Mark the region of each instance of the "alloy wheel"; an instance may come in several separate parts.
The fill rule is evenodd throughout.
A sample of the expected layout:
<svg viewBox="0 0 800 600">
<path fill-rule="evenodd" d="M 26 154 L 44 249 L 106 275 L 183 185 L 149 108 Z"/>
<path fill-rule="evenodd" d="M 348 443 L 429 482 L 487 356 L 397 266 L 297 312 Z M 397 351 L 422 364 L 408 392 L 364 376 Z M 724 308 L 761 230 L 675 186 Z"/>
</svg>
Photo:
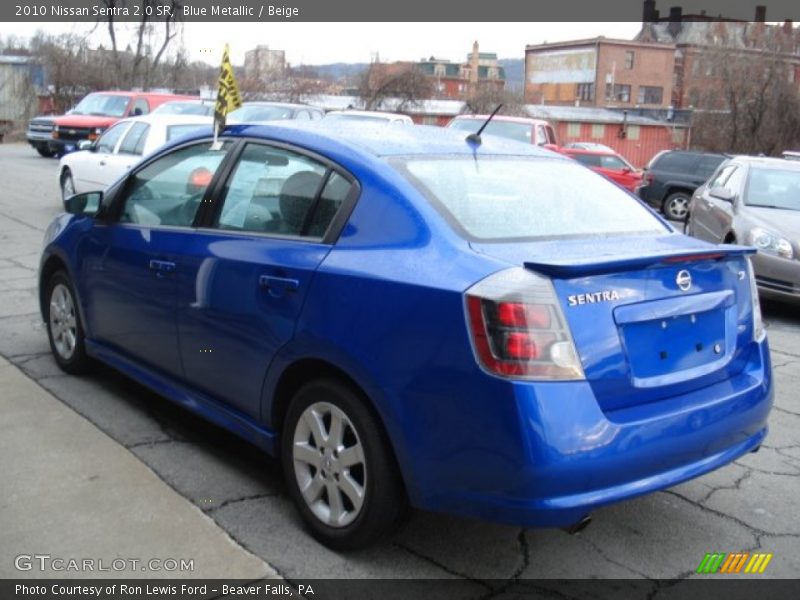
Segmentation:
<svg viewBox="0 0 800 600">
<path fill-rule="evenodd" d="M 63 360 L 70 360 L 74 354 L 77 342 L 77 322 L 75 306 L 70 290 L 63 283 L 58 283 L 52 290 L 49 309 L 49 322 L 53 343 L 56 351 Z"/>
<path fill-rule="evenodd" d="M 327 402 L 316 402 L 305 409 L 297 423 L 293 437 L 292 454 L 295 477 L 304 502 L 317 519 L 330 527 L 343 528 L 350 524 L 358 517 L 364 504 L 367 481 L 367 471 L 363 448 L 358 434 L 350 418 L 339 407 Z"/>
</svg>

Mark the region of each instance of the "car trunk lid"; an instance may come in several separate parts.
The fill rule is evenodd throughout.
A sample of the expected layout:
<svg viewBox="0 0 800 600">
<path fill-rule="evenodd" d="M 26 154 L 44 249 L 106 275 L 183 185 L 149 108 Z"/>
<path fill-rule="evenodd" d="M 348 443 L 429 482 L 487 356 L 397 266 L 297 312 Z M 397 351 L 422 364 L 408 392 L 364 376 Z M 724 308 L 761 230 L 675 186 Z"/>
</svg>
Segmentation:
<svg viewBox="0 0 800 600">
<path fill-rule="evenodd" d="M 476 250 L 550 277 L 568 323 L 586 376 L 603 410 L 612 411 L 686 393 L 732 376 L 743 368 L 748 342 L 752 340 L 752 314 L 746 256 L 752 249 L 735 246 L 715 246 L 677 235 L 654 237 L 639 237 L 591 240 L 565 240 L 518 244 L 472 244 Z"/>
</svg>

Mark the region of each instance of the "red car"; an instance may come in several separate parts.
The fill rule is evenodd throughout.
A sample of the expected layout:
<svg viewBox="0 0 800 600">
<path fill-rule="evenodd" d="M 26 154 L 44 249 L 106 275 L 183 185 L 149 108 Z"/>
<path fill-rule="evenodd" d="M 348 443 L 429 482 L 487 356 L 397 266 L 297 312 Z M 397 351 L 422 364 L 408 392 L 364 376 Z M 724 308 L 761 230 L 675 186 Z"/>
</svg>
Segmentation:
<svg viewBox="0 0 800 600">
<path fill-rule="evenodd" d="M 632 192 L 642 183 L 642 173 L 630 164 L 625 158 L 614 152 L 568 148 L 561 148 L 561 152 L 593 170 L 603 175 L 627 190 Z"/>
<path fill-rule="evenodd" d="M 29 122 L 27 141 L 43 156 L 61 155 L 76 150 L 80 141 L 97 139 L 102 132 L 110 126 L 123 118 L 147 114 L 156 107 L 168 101 L 192 99 L 197 98 L 190 96 L 161 93 L 110 91 L 90 93 L 65 115 L 53 117 L 36 117 Z"/>
</svg>

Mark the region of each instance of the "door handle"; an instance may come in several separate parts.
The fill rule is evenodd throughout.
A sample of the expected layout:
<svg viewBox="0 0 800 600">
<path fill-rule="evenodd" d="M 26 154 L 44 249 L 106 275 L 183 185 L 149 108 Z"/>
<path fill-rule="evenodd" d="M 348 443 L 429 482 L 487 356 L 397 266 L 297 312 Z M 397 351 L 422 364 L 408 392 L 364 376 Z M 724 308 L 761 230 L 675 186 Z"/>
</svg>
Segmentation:
<svg viewBox="0 0 800 600">
<path fill-rule="evenodd" d="M 149 261 L 149 268 L 157 272 L 157 274 L 162 273 L 164 274 L 174 272 L 176 268 L 176 264 L 170 261 L 156 260 L 154 259 Z"/>
<path fill-rule="evenodd" d="M 286 292 L 295 292 L 299 287 L 299 280 L 290 278 L 274 276 L 261 275 L 258 281 L 261 288 L 267 289 L 270 295 L 274 297 L 280 297 Z"/>
<path fill-rule="evenodd" d="M 106 164 L 106 162 L 101 160 L 99 163 L 99 166 L 105 166 Z"/>
</svg>

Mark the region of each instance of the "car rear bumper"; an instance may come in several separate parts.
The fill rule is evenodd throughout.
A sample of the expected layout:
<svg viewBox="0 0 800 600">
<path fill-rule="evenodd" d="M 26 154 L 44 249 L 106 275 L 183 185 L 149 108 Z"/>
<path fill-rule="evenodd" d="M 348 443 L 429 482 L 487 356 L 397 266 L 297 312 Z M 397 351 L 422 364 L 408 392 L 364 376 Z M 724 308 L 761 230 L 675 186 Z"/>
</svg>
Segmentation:
<svg viewBox="0 0 800 600">
<path fill-rule="evenodd" d="M 753 345 L 753 358 L 739 375 L 727 380 L 677 397 L 605 413 L 599 407 L 588 382 L 536 384 L 513 383 L 518 425 L 522 430 L 519 460 L 511 462 L 499 452 L 474 457 L 472 471 L 461 470 L 461 482 L 450 479 L 451 489 L 429 490 L 423 504 L 429 509 L 524 526 L 557 527 L 574 524 L 598 507 L 673 486 L 728 464 L 761 444 L 767 432 L 767 417 L 772 404 L 773 389 L 767 341 Z"/>
<path fill-rule="evenodd" d="M 787 259 L 759 252 L 752 257 L 758 288 L 762 297 L 785 301 L 800 303 L 800 261 L 792 259 Z"/>
</svg>

